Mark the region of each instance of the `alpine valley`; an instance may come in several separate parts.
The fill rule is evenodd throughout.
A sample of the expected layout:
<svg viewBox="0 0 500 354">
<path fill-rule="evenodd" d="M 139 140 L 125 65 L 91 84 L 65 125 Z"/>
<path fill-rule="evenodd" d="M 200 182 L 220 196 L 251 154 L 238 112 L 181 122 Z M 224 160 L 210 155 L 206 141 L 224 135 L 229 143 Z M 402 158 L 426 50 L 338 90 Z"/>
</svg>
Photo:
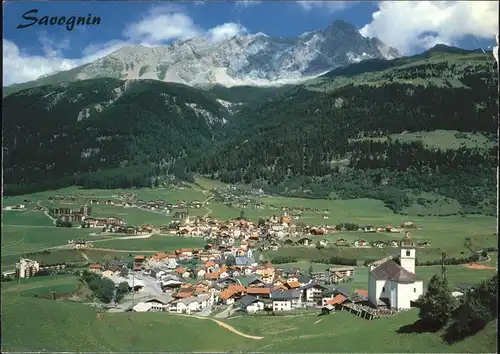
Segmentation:
<svg viewBox="0 0 500 354">
<path fill-rule="evenodd" d="M 216 43 L 201 38 L 178 42 L 166 47 L 126 47 L 92 63 L 30 82 L 4 88 L 3 107 L 4 194 L 20 194 L 76 184 L 91 188 L 129 188 L 135 186 L 157 186 L 166 174 L 191 181 L 195 173 L 230 183 L 254 184 L 273 194 L 314 198 L 373 198 L 382 200 L 396 212 L 405 214 L 440 215 L 480 213 L 496 216 L 496 187 L 498 103 L 497 65 L 492 55 L 439 45 L 421 54 L 405 57 L 375 38 L 363 38 L 352 25 L 338 20 L 324 30 L 304 34 L 297 38 L 275 38 L 260 34 L 241 36 Z"/>
</svg>

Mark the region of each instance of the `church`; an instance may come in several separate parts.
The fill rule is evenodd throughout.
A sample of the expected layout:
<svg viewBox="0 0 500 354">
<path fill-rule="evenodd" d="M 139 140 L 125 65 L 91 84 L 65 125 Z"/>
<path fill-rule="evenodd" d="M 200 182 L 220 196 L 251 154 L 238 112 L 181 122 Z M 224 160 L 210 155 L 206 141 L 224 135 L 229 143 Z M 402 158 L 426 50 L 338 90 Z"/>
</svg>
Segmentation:
<svg viewBox="0 0 500 354">
<path fill-rule="evenodd" d="M 411 308 L 411 302 L 417 300 L 419 296 L 423 294 L 423 281 L 415 275 L 416 247 L 407 232 L 400 242 L 400 261 L 401 265 L 397 264 L 391 257 L 386 258 L 380 261 L 371 264 L 370 269 L 368 283 L 368 298 L 372 306 L 377 307 L 386 307 L 395 310 L 403 310 Z"/>
</svg>

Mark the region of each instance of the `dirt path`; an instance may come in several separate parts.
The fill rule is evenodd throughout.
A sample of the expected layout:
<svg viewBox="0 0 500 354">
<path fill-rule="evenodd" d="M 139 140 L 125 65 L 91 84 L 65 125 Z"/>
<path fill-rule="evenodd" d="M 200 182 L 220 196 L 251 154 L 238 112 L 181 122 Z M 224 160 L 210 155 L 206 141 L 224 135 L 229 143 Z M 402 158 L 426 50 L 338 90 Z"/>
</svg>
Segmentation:
<svg viewBox="0 0 500 354">
<path fill-rule="evenodd" d="M 80 251 L 80 254 L 85 258 L 87 262 L 91 262 L 89 258 L 84 252 Z"/>
<path fill-rule="evenodd" d="M 212 215 L 213 210 L 207 207 L 206 204 L 208 201 L 214 198 L 214 196 L 210 196 L 210 197 L 206 199 L 206 200 L 202 202 L 204 206 L 204 207 L 207 211 L 207 213 L 202 217 L 203 219 L 207 218 L 211 213 Z"/>
<path fill-rule="evenodd" d="M 220 326 L 238 335 L 246 338 L 260 340 L 264 338 L 265 337 L 248 335 L 237 330 L 233 327 L 221 321 L 211 318 L 202 317 L 194 315 L 176 314 L 175 315 L 179 316 L 192 317 L 197 318 L 203 320 L 210 320 L 216 323 Z"/>
<path fill-rule="evenodd" d="M 213 319 L 210 319 L 219 325 L 236 334 L 246 338 L 261 340 L 265 337 L 257 336 L 253 336 L 245 334 L 237 330 L 233 327 L 221 321 Z"/>
<path fill-rule="evenodd" d="M 52 217 L 49 213 L 49 211 L 47 207 L 43 205 L 42 205 L 40 201 L 37 201 L 37 206 L 43 208 L 43 212 L 52 222 L 55 227 L 56 223 L 56 219 Z"/>
</svg>

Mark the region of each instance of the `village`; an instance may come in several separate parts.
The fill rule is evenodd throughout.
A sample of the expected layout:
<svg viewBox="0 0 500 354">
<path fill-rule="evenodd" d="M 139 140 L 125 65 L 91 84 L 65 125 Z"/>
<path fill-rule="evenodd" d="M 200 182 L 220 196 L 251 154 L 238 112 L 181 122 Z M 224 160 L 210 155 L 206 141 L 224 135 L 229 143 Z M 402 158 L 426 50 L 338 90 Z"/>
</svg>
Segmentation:
<svg viewBox="0 0 500 354">
<path fill-rule="evenodd" d="M 354 275 L 355 268 L 350 266 L 333 266 L 321 272 L 308 272 L 298 268 L 281 268 L 268 262 L 261 265 L 255 260 L 251 247 L 247 245 L 233 247 L 222 252 L 208 245 L 203 249 L 180 249 L 170 253 L 157 253 L 150 257 L 135 255 L 132 269 L 128 269 L 125 262 L 113 261 L 106 265 L 91 264 L 88 270 L 114 281 L 115 286 L 125 282 L 131 292 L 122 303 L 116 304 L 110 311 L 133 311 L 137 312 L 162 311 L 207 316 L 216 310 L 218 317 L 228 316 L 239 311 L 249 314 L 317 309 L 323 313 L 339 310 L 345 310 L 363 318 L 372 319 L 410 309 L 413 303 L 423 292 L 423 282 L 415 274 L 415 246 L 407 233 L 399 242 L 401 253 L 400 264 L 388 257 L 368 265 L 370 272 L 367 281 L 368 290 L 356 290 L 353 294 L 340 286 Z"/>
<path fill-rule="evenodd" d="M 366 319 L 372 319 L 410 309 L 413 303 L 423 292 L 423 281 L 415 275 L 416 248 L 425 247 L 426 243 L 414 243 L 409 232 L 417 227 L 411 222 L 406 222 L 399 227 L 362 225 L 346 223 L 336 225 L 310 226 L 298 221 L 301 210 L 279 209 L 279 215 L 253 222 L 245 219 L 243 209 L 239 217 L 226 221 L 205 217 L 190 217 L 189 210 L 199 208 L 204 204 L 198 201 L 169 204 L 163 201 L 136 201 L 133 195 L 119 196 L 120 201 L 90 199 L 90 205 L 83 205 L 78 208 L 57 207 L 45 211 L 59 223 L 74 223 L 83 228 L 101 228 L 102 234 L 120 234 L 147 237 L 154 235 L 196 237 L 202 238 L 206 243 L 203 248 L 181 248 L 171 252 L 158 252 L 151 256 L 135 255 L 132 263 L 121 260 L 114 260 L 105 264 L 90 264 L 86 270 L 112 281 L 117 288 L 124 282 L 129 292 L 124 299 L 109 308 L 111 312 L 129 311 L 142 312 L 159 311 L 208 316 L 214 313 L 219 317 L 229 316 L 238 311 L 251 314 L 306 310 L 318 310 L 325 314 L 337 310 L 346 310 Z M 332 266 L 320 271 L 281 267 L 265 260 L 264 252 L 293 246 L 322 248 L 335 247 L 391 247 L 399 250 L 397 260 L 390 256 L 366 265 L 370 270 L 365 289 L 359 289 L 351 293 L 342 287 L 342 283 L 349 282 L 354 275 L 357 264 Z M 162 226 L 153 225 L 129 226 L 123 219 L 115 217 L 92 218 L 92 205 L 100 203 L 174 213 L 174 219 L 170 224 Z M 370 233 L 384 233 L 385 240 L 368 242 L 360 238 L 351 243 L 341 237 L 332 242 L 322 236 L 347 231 Z M 15 276 L 30 277 L 41 268 L 36 262 L 25 259 L 18 263 Z M 80 249 L 92 247 L 92 241 L 74 239 L 69 241 L 71 248 Z M 387 234 L 398 236 L 387 242 Z M 329 210 L 316 210 L 326 216 Z"/>
<path fill-rule="evenodd" d="M 257 204 L 248 199 L 235 196 L 224 198 L 229 205 L 236 205 L 241 209 L 239 217 L 226 221 L 215 218 L 190 215 L 190 210 L 201 208 L 205 203 L 198 201 L 168 203 L 163 200 L 137 200 L 134 194 L 117 195 L 119 201 L 90 199 L 89 205 L 83 205 L 78 208 L 61 207 L 47 209 L 47 213 L 54 218 L 57 226 L 92 228 L 99 228 L 106 234 L 123 234 L 131 236 L 165 235 L 195 237 L 201 237 L 208 242 L 224 251 L 224 247 L 238 245 L 242 240 L 252 247 L 258 246 L 260 251 L 276 251 L 280 248 L 293 246 L 326 248 L 327 247 L 367 247 L 383 248 L 387 247 L 398 248 L 398 234 L 417 229 L 414 223 L 406 222 L 398 227 L 390 225 L 358 225 L 353 223 L 327 224 L 320 226 L 309 226 L 300 219 L 303 212 L 313 212 L 321 214 L 324 220 L 328 220 L 329 211 L 310 208 L 291 208 Z M 92 205 L 110 205 L 127 208 L 136 208 L 172 216 L 172 221 L 164 225 L 128 225 L 126 221 L 114 216 L 92 217 Z M 389 233 L 397 236 L 388 240 L 386 235 L 379 240 L 369 241 L 361 237 L 351 242 L 341 237 L 334 240 L 323 239 L 314 241 L 314 237 L 348 231 L 370 233 Z M 248 220 L 243 216 L 246 208 L 262 209 L 266 207 L 278 214 L 266 219 L 261 218 L 257 223 Z M 48 198 L 52 201 L 78 202 L 76 197 L 61 196 Z M 92 243 L 81 240 L 74 240 L 75 248 L 92 247 Z M 432 244 L 428 241 L 419 240 L 416 247 L 427 247 Z M 22 209 L 24 205 L 19 205 L 14 208 Z"/>
</svg>

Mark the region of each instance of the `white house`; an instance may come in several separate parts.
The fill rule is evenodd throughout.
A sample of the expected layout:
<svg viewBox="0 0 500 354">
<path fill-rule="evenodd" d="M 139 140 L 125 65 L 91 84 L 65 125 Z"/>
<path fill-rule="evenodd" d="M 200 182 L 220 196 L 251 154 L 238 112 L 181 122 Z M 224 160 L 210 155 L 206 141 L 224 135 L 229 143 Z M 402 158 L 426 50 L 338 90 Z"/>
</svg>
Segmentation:
<svg viewBox="0 0 500 354">
<path fill-rule="evenodd" d="M 150 297 L 142 301 L 147 304 L 151 304 L 150 310 L 148 311 L 154 312 L 158 312 L 165 311 L 169 309 L 169 305 L 173 300 L 173 298 L 167 295 L 158 295 L 160 296 Z"/>
<path fill-rule="evenodd" d="M 301 306 L 301 292 L 293 290 L 288 290 L 286 291 L 271 291 L 270 297 L 272 302 L 273 311 L 288 311 Z"/>
<path fill-rule="evenodd" d="M 255 313 L 258 311 L 263 311 L 265 306 L 264 302 L 253 296 L 249 295 L 245 295 L 240 301 L 240 303 L 243 309 L 244 309 L 249 313 Z"/>
<path fill-rule="evenodd" d="M 188 298 L 180 299 L 173 302 L 170 308 L 170 311 L 189 314 L 197 311 L 200 309 L 200 305 L 197 297 L 190 297 Z"/>
<path fill-rule="evenodd" d="M 176 259 L 172 258 L 169 258 L 167 262 L 167 268 L 172 269 L 174 269 L 178 267 L 178 265 Z"/>
<path fill-rule="evenodd" d="M 400 243 L 401 252 L 400 257 L 401 265 L 398 265 L 394 260 L 390 259 L 379 265 L 371 265 L 370 270 L 368 284 L 368 294 L 369 300 L 372 305 L 377 307 L 386 305 L 392 309 L 402 310 L 411 308 L 411 302 L 417 300 L 419 296 L 423 294 L 423 281 L 416 276 L 415 271 L 415 266 L 416 250 L 413 243 L 409 237 L 407 232 Z"/>
<path fill-rule="evenodd" d="M 150 303 L 140 302 L 134 306 L 133 309 L 134 312 L 151 312 L 152 310 L 153 304 Z"/>
<path fill-rule="evenodd" d="M 219 275 L 219 279 L 223 279 L 229 277 L 229 274 L 225 271 L 221 272 Z"/>
<path fill-rule="evenodd" d="M 211 302 L 211 297 L 214 297 L 207 294 L 199 294 L 198 296 L 197 294 L 197 299 L 199 306 L 200 309 L 202 309 L 208 306 L 213 304 L 212 300 Z"/>
<path fill-rule="evenodd" d="M 309 283 L 301 287 L 301 289 L 303 293 L 303 297 L 304 301 L 309 302 L 317 302 L 321 301 L 323 297 L 323 293 L 327 290 L 327 288 L 319 284 L 312 282 Z"/>
<path fill-rule="evenodd" d="M 255 313 L 255 312 L 264 310 L 264 302 L 263 302 L 259 300 L 255 302 L 246 307 L 247 312 L 250 313 Z"/>
</svg>

